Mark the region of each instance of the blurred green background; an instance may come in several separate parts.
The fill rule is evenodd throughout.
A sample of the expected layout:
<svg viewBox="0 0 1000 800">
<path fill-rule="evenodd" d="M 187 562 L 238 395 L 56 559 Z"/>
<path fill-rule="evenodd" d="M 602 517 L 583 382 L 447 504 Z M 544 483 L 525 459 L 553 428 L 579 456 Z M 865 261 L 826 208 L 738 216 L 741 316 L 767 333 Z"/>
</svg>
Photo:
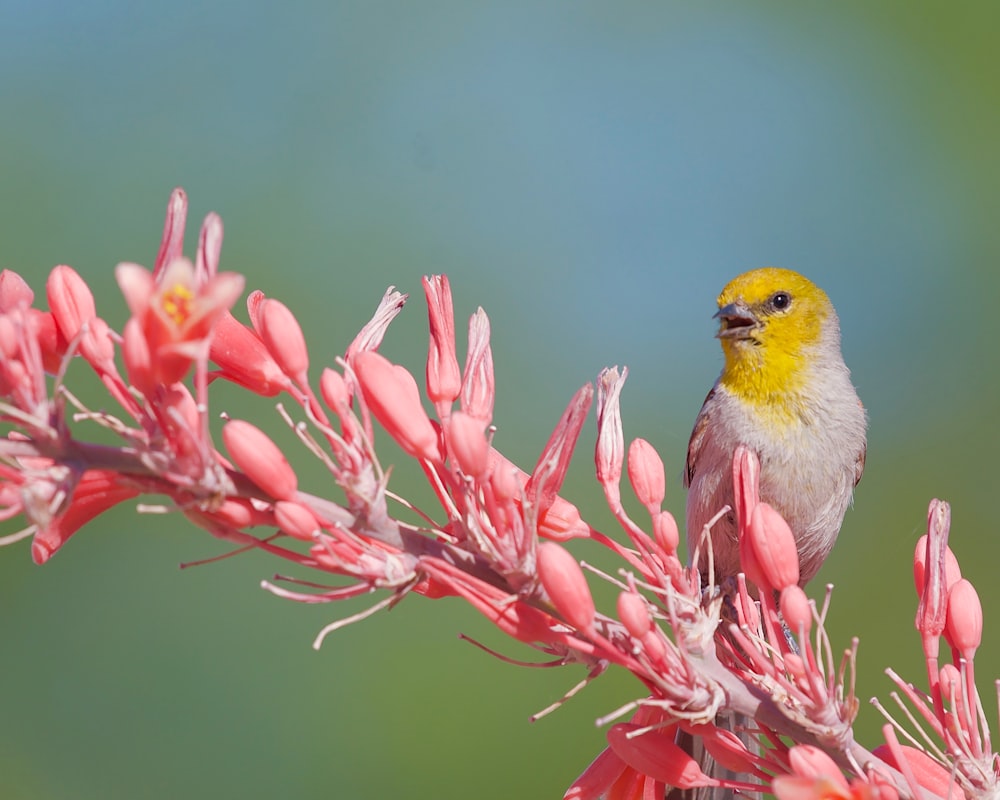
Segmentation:
<svg viewBox="0 0 1000 800">
<path fill-rule="evenodd" d="M 988 680 L 1000 673 L 994 466 L 1000 440 L 996 418 L 1000 87 L 994 40 L 1000 12 L 994 3 L 462 3 L 127 3 L 0 3 L 0 266 L 18 270 L 39 290 L 51 266 L 69 262 L 96 288 L 101 313 L 118 327 L 126 316 L 111 270 L 122 259 L 152 265 L 169 191 L 182 184 L 192 199 L 188 252 L 203 214 L 218 210 L 227 225 L 222 264 L 297 311 L 319 365 L 341 353 L 389 283 L 416 294 L 383 349 L 421 375 L 426 321 L 419 294 L 421 274 L 448 272 L 462 320 L 482 303 L 492 317 L 498 384 L 498 447 L 529 469 L 570 394 L 608 364 L 629 364 L 623 404 L 627 435 L 650 438 L 669 464 L 669 508 L 684 515 L 679 477 L 690 425 L 722 362 L 711 318 L 718 289 L 740 271 L 770 263 L 802 270 L 828 291 L 842 318 L 845 354 L 871 418 L 868 468 L 838 547 L 819 578 L 836 584 L 830 629 L 837 646 L 861 635 L 860 697 L 889 694 L 885 666 L 923 682 L 909 559 L 931 496 L 953 501 L 953 548 L 982 595 L 988 628 L 978 670 L 991 719 Z M 140 516 L 129 506 L 82 531 L 44 569 L 31 565 L 27 542 L 0 552 L 0 796 L 7 798 L 556 798 L 603 745 L 593 720 L 639 693 L 629 676 L 607 676 L 550 718 L 531 725 L 527 719 L 582 677 L 580 669 L 528 670 L 503 664 L 457 639 L 460 630 L 524 658 L 459 602 L 415 599 L 331 636 L 318 654 L 309 645 L 321 626 L 366 604 L 308 608 L 275 599 L 257 587 L 278 566 L 255 554 L 183 572 L 176 565 L 222 552 L 223 546 L 174 517 Z M 602 526 L 608 523 L 590 467 L 591 422 L 565 493 Z M 858 727 L 863 742 L 875 744 L 879 717 L 864 704 Z M 247 413 L 238 392 L 221 391 L 213 410 Z M 325 479 L 305 453 L 292 457 L 321 492 Z M 270 402 L 252 412 L 278 425 Z M 403 476 L 396 489 L 424 498 Z"/>
</svg>

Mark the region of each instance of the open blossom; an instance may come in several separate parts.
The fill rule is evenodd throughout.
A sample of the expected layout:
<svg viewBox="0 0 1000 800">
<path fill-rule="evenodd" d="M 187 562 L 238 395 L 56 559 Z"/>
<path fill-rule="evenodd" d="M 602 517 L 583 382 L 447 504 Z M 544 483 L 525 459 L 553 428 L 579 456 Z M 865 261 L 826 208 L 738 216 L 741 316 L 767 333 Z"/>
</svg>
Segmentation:
<svg viewBox="0 0 1000 800">
<path fill-rule="evenodd" d="M 505 634 L 536 649 L 552 665 L 581 664 L 589 681 L 615 666 L 636 678 L 634 698 L 605 719 L 607 747 L 566 791 L 567 800 L 650 800 L 654 798 L 772 794 L 783 800 L 868 800 L 994 798 L 1000 795 L 999 767 L 973 669 L 985 624 L 979 598 L 948 546 L 950 509 L 935 500 L 912 562 L 918 595 L 916 621 L 927 667 L 925 690 L 891 672 L 902 708 L 883 729 L 884 743 L 870 751 L 854 740 L 856 641 L 836 661 L 821 613 L 803 589 L 789 525 L 759 497 L 760 462 L 750 448 L 738 447 L 733 460 L 734 507 L 718 511 L 735 515 L 742 572 L 730 586 L 702 585 L 698 552 L 681 561 L 677 520 L 663 505 L 668 492 L 662 458 L 644 439 L 627 440 L 619 406 L 628 370 L 608 369 L 573 394 L 530 472 L 501 455 L 503 427 L 493 427 L 496 393 L 488 317 L 481 308 L 470 316 L 465 367 L 459 367 L 455 312 L 446 276 L 424 278 L 430 330 L 424 398 L 412 371 L 376 352 L 407 297 L 389 287 L 369 321 L 344 351 L 309 351 L 293 309 L 256 291 L 247 298 L 248 326 L 229 313 L 243 287 L 243 276 L 218 271 L 223 223 L 211 213 L 201 228 L 195 260 L 183 257 L 187 195 L 174 190 L 153 270 L 121 263 L 115 273 L 131 315 L 120 334 L 109 329 L 85 280 L 67 265 L 54 269 L 45 287 L 50 310 L 36 308 L 33 289 L 15 273 L 0 272 L 0 517 L 28 523 L 0 544 L 32 536 L 31 557 L 42 564 L 89 522 L 109 508 L 146 494 L 241 552 L 252 548 L 299 567 L 310 579 L 277 577 L 262 584 L 276 595 L 308 604 L 379 594 L 372 608 L 326 626 L 316 639 L 412 595 L 462 598 Z M 226 418 L 218 443 L 209 424 L 209 383 L 220 377 L 259 395 L 291 397 L 279 410 L 303 449 L 327 468 L 329 493 L 304 492 L 288 451 L 251 422 Z M 599 531 L 560 493 L 596 394 L 597 420 L 594 470 L 618 533 Z M 92 369 L 126 416 L 77 408 L 71 435 L 66 398 L 47 373 L 67 373 L 72 355 Z M 415 508 L 393 494 L 390 468 L 376 452 L 376 424 L 419 464 L 434 497 L 433 508 Z M 576 547 L 607 549 L 620 563 L 613 573 L 581 563 Z M 601 610 L 592 583 L 610 582 L 616 601 L 612 611 Z M 624 474 L 636 497 L 641 518 L 631 518 L 621 495 Z M 922 728 L 901 744 L 900 732 L 919 724 Z M 99 426 L 101 437 L 86 439 L 86 424 Z M 317 388 L 308 373 L 319 358 Z"/>
</svg>

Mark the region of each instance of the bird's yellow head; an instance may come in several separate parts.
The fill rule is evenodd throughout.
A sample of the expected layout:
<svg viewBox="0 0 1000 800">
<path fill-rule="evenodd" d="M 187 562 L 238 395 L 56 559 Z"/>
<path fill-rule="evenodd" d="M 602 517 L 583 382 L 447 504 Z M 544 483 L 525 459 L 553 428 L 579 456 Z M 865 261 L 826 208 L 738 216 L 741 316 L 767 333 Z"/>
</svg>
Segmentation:
<svg viewBox="0 0 1000 800">
<path fill-rule="evenodd" d="M 791 270 L 769 267 L 746 272 L 732 280 L 718 297 L 720 327 L 718 335 L 726 358 L 720 381 L 727 389 L 755 404 L 782 403 L 801 389 L 806 380 L 808 368 L 831 350 L 839 358 L 839 324 L 832 305 L 824 292 L 809 280 Z"/>
</svg>

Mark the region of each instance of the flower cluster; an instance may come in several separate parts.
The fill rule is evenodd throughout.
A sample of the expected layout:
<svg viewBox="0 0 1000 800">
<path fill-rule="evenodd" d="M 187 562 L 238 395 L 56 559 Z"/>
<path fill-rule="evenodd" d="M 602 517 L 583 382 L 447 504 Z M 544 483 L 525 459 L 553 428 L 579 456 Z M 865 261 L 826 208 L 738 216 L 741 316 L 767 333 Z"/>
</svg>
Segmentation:
<svg viewBox="0 0 1000 800">
<path fill-rule="evenodd" d="M 315 580 L 276 579 L 263 587 L 288 599 L 316 604 L 381 591 L 370 611 L 332 623 L 316 638 L 414 593 L 429 598 L 460 596 L 505 633 L 561 663 L 583 663 L 591 680 L 613 664 L 630 671 L 641 683 L 641 696 L 606 718 L 608 747 L 566 792 L 566 798 L 662 798 L 668 793 L 730 795 L 736 792 L 772 792 L 782 799 L 998 796 L 1000 781 L 972 665 L 983 630 L 979 600 L 947 545 L 948 507 L 935 500 L 913 564 L 920 602 L 916 622 L 926 654 L 928 689 L 924 692 L 893 674 L 908 729 L 887 714 L 883 744 L 870 752 L 853 740 L 855 643 L 837 658 L 824 628 L 829 593 L 819 609 L 801 589 L 792 531 L 777 512 L 759 499 L 757 458 L 743 447 L 734 456 L 735 507 L 739 531 L 742 574 L 725 586 L 715 586 L 680 559 L 678 523 L 664 507 L 664 466 L 652 445 L 639 438 L 626 446 L 618 400 L 628 371 L 609 368 L 573 396 L 531 472 L 520 469 L 493 447 L 494 377 L 488 318 L 480 308 L 469 321 L 466 361 L 459 365 L 450 285 L 443 275 L 423 279 L 431 335 L 424 382 L 430 417 L 413 374 L 377 352 L 387 329 L 407 298 L 390 288 L 355 341 L 316 376 L 302 331 L 289 308 L 257 291 L 248 295 L 249 326 L 230 313 L 245 284 L 240 274 L 219 272 L 222 220 L 209 214 L 202 227 L 194 263 L 181 254 L 188 200 L 180 189 L 170 199 L 163 238 L 153 269 L 121 263 L 115 273 L 131 315 L 119 334 L 102 319 L 86 282 L 68 266 L 55 267 L 45 284 L 49 311 L 37 309 L 33 290 L 14 272 L 0 274 L 0 510 L 3 519 L 25 518 L 27 526 L 0 543 L 31 537 L 33 560 L 43 564 L 85 524 L 117 504 L 148 494 L 164 495 L 190 522 L 242 548 L 256 548 L 313 572 Z M 218 446 L 209 427 L 209 388 L 224 379 L 262 397 L 286 396 L 297 412 L 280 410 L 304 447 L 328 469 L 337 499 L 305 493 L 287 456 L 264 432 L 246 420 L 226 419 Z M 596 476 L 621 532 L 616 538 L 592 528 L 559 490 L 594 399 L 597 406 Z M 376 422 L 419 464 L 441 508 L 415 510 L 394 494 L 373 445 Z M 618 588 L 617 608 L 606 614 L 596 609 L 584 568 L 563 544 L 586 539 L 622 560 L 618 573 L 589 572 Z M 66 387 L 67 369 L 78 359 L 94 371 L 120 412 L 88 410 Z M 620 500 L 623 475 L 644 509 L 645 522 L 632 520 Z M 117 444 L 97 443 L 79 435 L 88 425 L 102 428 Z M 712 548 L 708 528 L 689 537 L 698 548 Z M 951 656 L 941 665 L 940 638 Z"/>
</svg>

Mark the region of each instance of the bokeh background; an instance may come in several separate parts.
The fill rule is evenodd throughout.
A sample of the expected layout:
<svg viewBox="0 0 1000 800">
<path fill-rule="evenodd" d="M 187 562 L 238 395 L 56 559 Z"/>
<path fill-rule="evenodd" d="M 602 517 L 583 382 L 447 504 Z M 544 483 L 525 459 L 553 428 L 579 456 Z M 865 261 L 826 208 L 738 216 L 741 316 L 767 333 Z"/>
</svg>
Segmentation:
<svg viewBox="0 0 1000 800">
<path fill-rule="evenodd" d="M 297 311 L 319 365 L 341 353 L 389 283 L 416 294 L 386 340 L 385 352 L 420 373 L 425 342 L 420 275 L 448 272 L 461 319 L 483 304 L 492 318 L 498 380 L 498 446 L 529 468 L 570 395 L 607 364 L 626 364 L 625 433 L 653 440 L 669 465 L 669 507 L 684 514 L 679 477 L 690 425 L 722 362 L 711 319 L 715 296 L 729 277 L 771 263 L 799 269 L 827 289 L 841 315 L 845 354 L 871 418 L 868 468 L 838 547 L 819 578 L 837 584 L 829 627 L 838 647 L 861 636 L 859 737 L 875 745 L 880 718 L 863 701 L 889 692 L 885 666 L 922 681 L 910 562 L 932 496 L 954 503 L 953 547 L 982 595 L 988 627 L 978 669 L 991 718 L 988 681 L 1000 673 L 996 532 L 998 211 L 1000 88 L 995 40 L 1000 11 L 992 2 L 685 3 L 243 2 L 149 4 L 0 2 L 0 266 L 17 270 L 39 289 L 52 265 L 69 262 L 95 287 L 102 315 L 119 326 L 126 316 L 111 270 L 122 259 L 152 264 L 169 191 L 182 184 L 192 199 L 189 251 L 201 216 L 215 209 L 227 224 L 222 264 Z M 309 645 L 322 625 L 364 606 L 304 607 L 275 599 L 257 587 L 277 566 L 254 554 L 182 572 L 177 564 L 221 553 L 223 546 L 174 517 L 140 515 L 128 507 L 80 532 L 44 569 L 31 565 L 27 542 L 0 552 L 0 796 L 7 798 L 556 798 L 603 745 L 593 720 L 640 693 L 629 676 L 608 675 L 552 716 L 532 725 L 527 719 L 582 677 L 580 669 L 530 670 L 501 663 L 456 638 L 460 631 L 524 657 L 458 602 L 414 599 L 331 637 L 317 654 Z M 607 520 L 590 469 L 591 423 L 565 493 L 602 526 Z M 273 409 L 223 390 L 214 408 L 277 422 Z M 326 483 L 304 452 L 293 458 L 319 492 Z M 424 498 L 404 469 L 397 488 Z"/>
</svg>

